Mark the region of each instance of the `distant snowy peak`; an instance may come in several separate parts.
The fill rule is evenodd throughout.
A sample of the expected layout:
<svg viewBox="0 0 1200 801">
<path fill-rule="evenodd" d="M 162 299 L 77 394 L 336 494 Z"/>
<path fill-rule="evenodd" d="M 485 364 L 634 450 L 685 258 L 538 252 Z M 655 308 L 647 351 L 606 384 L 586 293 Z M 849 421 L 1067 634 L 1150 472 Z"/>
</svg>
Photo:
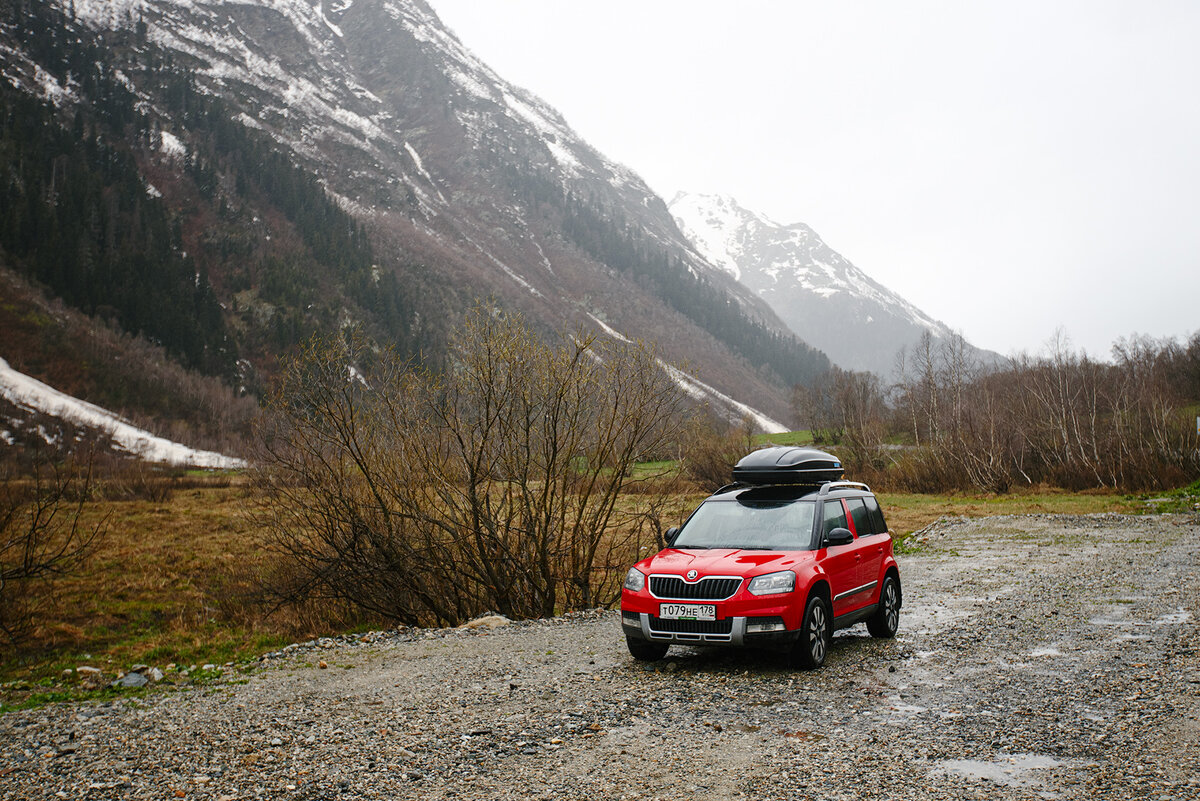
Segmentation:
<svg viewBox="0 0 1200 801">
<path fill-rule="evenodd" d="M 945 325 L 931 318 L 896 293 L 875 281 L 829 246 L 806 224 L 781 225 L 762 214 L 747 210 L 729 196 L 680 192 L 668 206 L 681 230 L 706 258 L 729 272 L 760 294 L 765 290 L 795 284 L 821 297 L 830 297 L 842 292 L 893 308 L 913 322 L 940 336 L 950 333 Z"/>
<path fill-rule="evenodd" d="M 826 352 L 834 362 L 844 367 L 887 373 L 899 347 L 914 342 L 925 330 L 939 338 L 952 335 L 950 329 L 872 278 L 827 245 L 813 229 L 802 223 L 782 225 L 762 214 L 750 211 L 729 196 L 680 192 L 668 206 L 678 226 L 701 255 L 731 274 L 765 300 L 798 336 Z"/>
<path fill-rule="evenodd" d="M 691 194 L 679 192 L 668 205 L 681 231 L 692 243 L 703 257 L 740 280 L 742 276 L 739 261 L 744 255 L 741 242 L 744 230 L 753 224 L 753 216 L 726 196 Z"/>
</svg>

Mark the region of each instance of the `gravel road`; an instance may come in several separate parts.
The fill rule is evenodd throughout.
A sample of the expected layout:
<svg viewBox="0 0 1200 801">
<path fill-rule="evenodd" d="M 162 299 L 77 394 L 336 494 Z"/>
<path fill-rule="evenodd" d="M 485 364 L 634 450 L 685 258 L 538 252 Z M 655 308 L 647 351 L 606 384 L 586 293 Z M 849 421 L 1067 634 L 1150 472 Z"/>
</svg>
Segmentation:
<svg viewBox="0 0 1200 801">
<path fill-rule="evenodd" d="M 0 798 L 540 799 L 697 798 L 794 799 L 1200 799 L 1200 521 L 1196 517 L 1024 516 L 940 522 L 920 553 L 900 557 L 906 600 L 896 641 L 871 640 L 862 626 L 837 634 L 826 667 L 813 673 L 790 672 L 776 655 L 676 648 L 658 667 L 636 664 L 626 654 L 615 612 L 598 612 L 482 630 L 396 631 L 294 646 L 194 689 L 164 689 L 103 704 L 60 704 L 0 716 Z"/>
</svg>

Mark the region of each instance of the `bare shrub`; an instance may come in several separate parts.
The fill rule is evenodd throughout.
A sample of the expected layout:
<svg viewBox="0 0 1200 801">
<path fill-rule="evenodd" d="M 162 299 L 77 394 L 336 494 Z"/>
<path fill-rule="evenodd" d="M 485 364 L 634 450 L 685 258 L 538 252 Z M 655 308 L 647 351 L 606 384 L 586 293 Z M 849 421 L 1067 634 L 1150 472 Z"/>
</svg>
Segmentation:
<svg viewBox="0 0 1200 801">
<path fill-rule="evenodd" d="M 1073 350 L 1065 337 L 1059 333 L 1041 356 L 1015 356 L 1007 367 L 985 369 L 973 361 L 958 339 L 940 343 L 924 337 L 912 354 L 900 353 L 896 417 L 905 420 L 918 451 L 902 456 L 892 478 L 909 489 L 924 487 L 931 491 L 969 487 L 990 492 L 1007 492 L 1014 484 L 1033 485 L 1043 483 L 1074 490 L 1093 488 L 1145 489 L 1178 486 L 1200 474 L 1200 447 L 1191 420 L 1182 412 L 1189 400 L 1191 349 L 1173 343 L 1136 337 L 1118 341 L 1113 352 L 1115 363 L 1105 364 Z"/>
<path fill-rule="evenodd" d="M 372 614 L 409 624 L 454 624 L 488 610 L 523 619 L 593 606 L 610 595 L 607 581 L 594 585 L 594 570 L 646 534 L 638 508 L 618 504 L 635 461 L 677 439 L 684 399 L 648 347 L 638 344 L 604 345 L 583 332 L 549 345 L 536 339 L 520 317 L 499 315 L 482 306 L 470 313 L 454 340 L 448 369 L 443 376 L 415 367 L 355 336 L 313 340 L 286 368 L 270 399 L 258 435 L 262 453 L 255 481 L 266 501 L 259 513 L 274 548 L 293 568 L 293 584 L 279 589 L 288 600 L 322 597 L 348 602 Z"/>
<path fill-rule="evenodd" d="M 42 601 L 46 581 L 52 577 L 69 575 L 82 564 L 105 529 L 105 519 L 91 527 L 80 525 L 80 515 L 93 482 L 91 466 L 47 465 L 39 463 L 28 477 L 5 473 L 0 486 L 0 633 L 12 644 L 20 643 L 30 632 L 33 615 Z"/>
<path fill-rule="evenodd" d="M 157 503 L 165 503 L 170 501 L 183 470 L 132 459 L 111 455 L 102 458 L 102 479 L 96 482 L 95 493 L 108 500 L 145 500 Z"/>
<path fill-rule="evenodd" d="M 753 423 L 747 418 L 735 424 L 713 414 L 695 416 L 686 430 L 681 463 L 683 473 L 698 486 L 709 493 L 732 482 L 732 469 L 736 462 L 755 448 Z"/>
<path fill-rule="evenodd" d="M 838 408 L 838 401 L 835 383 L 835 371 L 839 369 L 835 367 L 813 380 L 810 386 L 798 385 L 792 389 L 792 403 L 793 411 L 800 424 L 808 429 L 815 443 L 821 445 L 836 445 L 842 442 L 845 432 L 845 421 L 842 410 Z"/>
</svg>

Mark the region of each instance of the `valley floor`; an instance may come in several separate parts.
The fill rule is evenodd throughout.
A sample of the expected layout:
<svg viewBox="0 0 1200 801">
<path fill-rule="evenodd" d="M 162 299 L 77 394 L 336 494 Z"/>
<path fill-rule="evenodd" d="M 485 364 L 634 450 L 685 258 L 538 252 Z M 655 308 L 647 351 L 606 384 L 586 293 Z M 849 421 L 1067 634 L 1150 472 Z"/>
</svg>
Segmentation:
<svg viewBox="0 0 1200 801">
<path fill-rule="evenodd" d="M 398 630 L 292 645 L 204 686 L 100 703 L 60 704 L 0 716 L 0 796 L 7 798 L 478 798 L 1019 799 L 1196 798 L 1200 791 L 1200 523 L 1195 516 L 1030 515 L 943 522 L 929 531 L 928 545 L 901 558 L 906 600 L 896 641 L 871 640 L 860 627 L 837 635 L 826 667 L 814 673 L 790 672 L 776 655 L 680 649 L 656 666 L 636 664 L 625 652 L 615 612 L 597 612 L 481 630 Z"/>
</svg>

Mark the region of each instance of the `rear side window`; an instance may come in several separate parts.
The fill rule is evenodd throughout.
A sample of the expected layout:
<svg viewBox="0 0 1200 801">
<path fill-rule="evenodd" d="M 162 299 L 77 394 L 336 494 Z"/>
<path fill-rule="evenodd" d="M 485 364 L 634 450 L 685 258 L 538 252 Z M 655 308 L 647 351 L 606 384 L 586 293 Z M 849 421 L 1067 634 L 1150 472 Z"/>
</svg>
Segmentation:
<svg viewBox="0 0 1200 801">
<path fill-rule="evenodd" d="M 888 529 L 881 509 L 875 497 L 873 496 L 865 496 L 865 504 L 873 524 L 872 528 L 875 533 L 887 533 Z"/>
<path fill-rule="evenodd" d="M 841 527 L 846 528 L 846 516 L 842 504 L 840 500 L 826 500 L 823 504 L 823 533 L 827 534 L 835 528 Z"/>
<path fill-rule="evenodd" d="M 875 528 L 862 498 L 849 498 L 844 501 L 850 512 L 851 518 L 853 522 L 855 531 L 858 536 L 867 536 L 875 533 L 879 533 Z"/>
</svg>

